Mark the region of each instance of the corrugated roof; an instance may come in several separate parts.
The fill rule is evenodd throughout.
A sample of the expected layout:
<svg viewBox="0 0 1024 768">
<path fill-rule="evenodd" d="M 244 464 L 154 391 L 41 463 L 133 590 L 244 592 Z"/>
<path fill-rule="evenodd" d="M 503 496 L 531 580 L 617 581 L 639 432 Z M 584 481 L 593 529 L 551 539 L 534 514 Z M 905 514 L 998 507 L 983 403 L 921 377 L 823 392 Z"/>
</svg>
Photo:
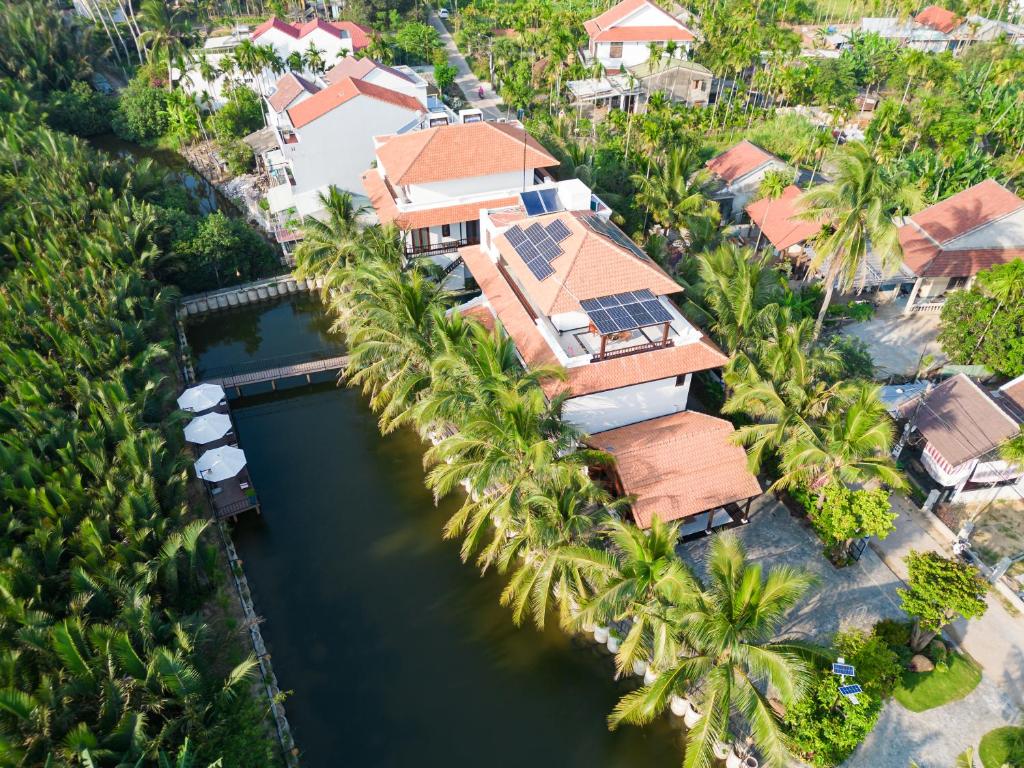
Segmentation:
<svg viewBox="0 0 1024 768">
<path fill-rule="evenodd" d="M 963 374 L 959 374 L 942 383 L 929 393 L 917 411 L 916 428 L 951 466 L 955 467 L 973 459 L 982 457 L 1019 432 L 1018 424 L 976 384 Z"/>
<path fill-rule="evenodd" d="M 708 161 L 707 166 L 710 171 L 728 183 L 735 181 L 753 172 L 772 161 L 783 162 L 778 158 L 747 140 L 744 140 L 729 149 Z"/>
<path fill-rule="evenodd" d="M 568 369 L 566 381 L 547 381 L 542 386 L 549 397 L 563 391 L 574 397 L 724 366 L 729 359 L 705 337 L 694 342 L 582 365 Z M 502 323 L 528 366 L 558 365 L 558 360 L 525 308 L 504 276 L 479 246 L 468 246 L 459 251 L 495 315 Z"/>
<path fill-rule="evenodd" d="M 300 128 L 310 123 L 336 108 L 359 96 L 363 96 L 404 108 L 414 113 L 422 112 L 423 106 L 414 97 L 360 80 L 356 78 L 346 77 L 341 79 L 302 102 L 287 110 L 290 120 L 295 128 Z"/>
<path fill-rule="evenodd" d="M 649 528 L 655 516 L 666 522 L 680 519 L 761 494 L 757 478 L 749 472 L 745 450 L 729 441 L 734 429 L 730 422 L 697 412 L 685 411 L 591 435 L 589 443 L 614 455 L 616 470 L 625 492 L 637 497 L 631 506 L 636 523 L 640 528 Z"/>
<path fill-rule="evenodd" d="M 426 183 L 489 175 L 559 165 L 557 161 L 534 139 L 524 129 L 511 125 L 492 122 L 478 122 L 443 126 L 387 137 L 377 150 L 377 157 L 391 183 L 400 185 Z"/>
<path fill-rule="evenodd" d="M 788 185 L 779 198 L 762 198 L 747 206 L 747 211 L 751 219 L 774 246 L 778 250 L 783 251 L 794 245 L 800 244 L 817 235 L 822 227 L 821 222 L 801 220 L 793 217 L 799 212 L 798 201 L 804 192 L 794 185 Z"/>
</svg>

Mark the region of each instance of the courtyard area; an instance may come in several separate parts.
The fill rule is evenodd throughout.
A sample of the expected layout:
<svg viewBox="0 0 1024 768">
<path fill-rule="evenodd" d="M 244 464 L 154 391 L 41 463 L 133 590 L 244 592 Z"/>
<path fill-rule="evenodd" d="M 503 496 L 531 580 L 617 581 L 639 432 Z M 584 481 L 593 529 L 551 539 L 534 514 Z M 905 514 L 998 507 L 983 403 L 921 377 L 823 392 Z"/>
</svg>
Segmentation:
<svg viewBox="0 0 1024 768">
<path fill-rule="evenodd" d="M 936 339 L 939 331 L 939 314 L 932 312 L 916 312 L 909 315 L 902 314 L 906 299 L 902 298 L 896 302 L 880 305 L 871 320 L 851 324 L 842 329 L 841 334 L 860 339 L 866 344 L 875 363 L 877 379 L 886 379 L 891 376 L 904 377 L 912 376 L 921 368 L 930 368 L 946 359 Z M 922 365 L 922 361 L 930 357 L 931 364 Z"/>
<path fill-rule="evenodd" d="M 789 617 L 781 632 L 785 636 L 825 643 L 840 629 L 858 628 L 868 630 L 880 619 L 905 619 L 896 590 L 904 583 L 889 567 L 898 569 L 906 552 L 940 546 L 926 534 L 909 509 L 895 505 L 900 514 L 895 532 L 884 542 L 865 549 L 860 561 L 846 568 L 835 568 L 823 557 L 820 541 L 804 521 L 792 515 L 768 494 L 755 501 L 750 524 L 735 530 L 753 560 L 768 566 L 787 565 L 811 571 L 818 580 L 806 599 Z M 1024 640 L 1020 617 L 1012 616 L 992 597 L 987 615 L 971 624 L 971 641 L 963 644 L 986 670 L 979 686 L 963 699 L 922 713 L 909 712 L 893 700 L 888 701 L 873 732 L 845 765 L 851 768 L 907 768 L 913 760 L 922 768 L 950 768 L 958 755 L 971 745 L 976 748 L 983 734 L 999 726 L 1017 721 L 1021 698 L 1020 685 Z M 707 542 L 699 540 L 680 546 L 681 557 L 698 569 Z M 991 635 L 999 649 L 981 641 L 980 634 Z M 964 627 L 957 627 L 957 640 L 963 642 Z M 884 562 L 876 548 L 887 557 Z"/>
</svg>

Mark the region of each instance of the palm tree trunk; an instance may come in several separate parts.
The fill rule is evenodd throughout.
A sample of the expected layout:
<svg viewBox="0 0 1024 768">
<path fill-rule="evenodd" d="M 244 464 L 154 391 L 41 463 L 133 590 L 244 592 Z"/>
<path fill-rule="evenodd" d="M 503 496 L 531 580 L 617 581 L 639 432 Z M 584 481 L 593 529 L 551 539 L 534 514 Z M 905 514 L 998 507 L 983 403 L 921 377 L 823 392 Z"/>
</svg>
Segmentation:
<svg viewBox="0 0 1024 768">
<path fill-rule="evenodd" d="M 103 16 L 101 9 L 95 4 L 91 9 L 89 0 L 85 0 L 84 4 L 90 15 L 94 21 L 98 19 L 107 36 L 112 50 L 119 64 L 124 64 L 121 60 L 121 55 L 118 49 L 106 20 Z"/>
<path fill-rule="evenodd" d="M 820 309 L 815 323 L 814 338 L 819 339 L 823 327 L 823 323 L 833 294 L 835 281 L 835 276 L 830 269 L 826 279 L 825 293 L 823 299 L 822 305 Z"/>
</svg>

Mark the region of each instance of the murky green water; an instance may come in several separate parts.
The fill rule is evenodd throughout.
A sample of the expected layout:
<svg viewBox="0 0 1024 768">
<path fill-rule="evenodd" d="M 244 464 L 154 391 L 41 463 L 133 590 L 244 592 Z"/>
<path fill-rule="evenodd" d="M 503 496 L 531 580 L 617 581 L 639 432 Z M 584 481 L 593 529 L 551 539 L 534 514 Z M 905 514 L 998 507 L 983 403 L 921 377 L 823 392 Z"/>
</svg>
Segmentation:
<svg viewBox="0 0 1024 768">
<path fill-rule="evenodd" d="M 678 734 L 665 720 L 650 728 L 608 732 L 604 719 L 625 687 L 613 682 L 610 658 L 589 641 L 575 640 L 554 629 L 541 633 L 529 627 L 516 629 L 497 599 L 503 583 L 460 563 L 456 543 L 441 540 L 441 525 L 459 501 L 446 501 L 437 509 L 422 484 L 422 444 L 408 432 L 382 439 L 360 393 L 323 384 L 234 401 L 234 416 L 263 507 L 263 516 L 243 519 L 234 530 L 281 686 L 293 692 L 285 706 L 307 766 L 391 766 L 613 768 L 665 768 L 679 764 Z M 188 329 L 201 368 L 339 343 L 325 334 L 327 324 L 315 300 L 309 297 L 212 317 Z"/>
</svg>

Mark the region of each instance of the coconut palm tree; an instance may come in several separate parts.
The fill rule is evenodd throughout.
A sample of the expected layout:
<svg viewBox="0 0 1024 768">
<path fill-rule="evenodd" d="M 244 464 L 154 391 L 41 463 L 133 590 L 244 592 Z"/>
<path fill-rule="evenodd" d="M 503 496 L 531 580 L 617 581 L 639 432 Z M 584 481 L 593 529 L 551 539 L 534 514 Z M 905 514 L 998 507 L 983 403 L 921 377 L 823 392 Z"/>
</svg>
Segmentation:
<svg viewBox="0 0 1024 768">
<path fill-rule="evenodd" d="M 336 185 L 330 185 L 326 192 L 319 192 L 318 198 L 326 216 L 322 219 L 308 217 L 303 224 L 303 239 L 295 251 L 296 266 L 300 275 L 325 276 L 329 278 L 341 278 L 354 259 L 362 251 L 363 239 L 357 227 L 358 219 L 368 212 L 368 206 L 356 205 L 350 192 L 341 190 Z"/>
<path fill-rule="evenodd" d="M 576 617 L 577 625 L 630 621 L 630 627 L 615 658 L 618 674 L 627 674 L 635 662 L 651 662 L 655 668 L 667 668 L 683 649 L 677 627 L 670 619 L 671 610 L 692 607 L 699 587 L 674 550 L 679 537 L 679 524 L 665 524 L 655 515 L 649 530 L 643 530 L 629 523 L 618 520 L 609 521 L 601 532 L 607 548 L 569 548 L 561 556 L 582 570 L 591 584 L 593 594 Z"/>
<path fill-rule="evenodd" d="M 138 40 L 146 47 L 148 56 L 151 62 L 162 56 L 166 60 L 168 69 L 167 89 L 171 90 L 173 86 L 173 63 L 184 59 L 187 54 L 185 39 L 189 33 L 188 18 L 183 10 L 172 8 L 162 0 L 143 0 L 139 16 L 144 30 Z"/>
<path fill-rule="evenodd" d="M 879 398 L 880 388 L 870 383 L 862 382 L 845 386 L 837 397 L 836 402 L 820 422 L 798 426 L 794 432 L 794 438 L 782 447 L 781 475 L 771 488 L 789 488 L 802 485 L 815 490 L 831 483 L 862 484 L 876 482 L 895 488 L 905 487 L 905 481 L 890 456 L 894 437 L 894 426 Z"/>
<path fill-rule="evenodd" d="M 863 143 L 853 142 L 843 146 L 835 158 L 836 169 L 831 182 L 807 189 L 800 198 L 798 218 L 824 222 L 825 226 L 815 240 L 815 254 L 811 262 L 811 270 L 824 269 L 824 297 L 815 326 L 819 336 L 835 287 L 847 290 L 865 279 L 867 253 L 872 253 L 885 271 L 896 271 L 902 256 L 896 227 L 891 218 L 891 209 L 897 200 L 909 196 L 910 192 L 893 182 L 888 173 L 877 162 Z"/>
<path fill-rule="evenodd" d="M 303 59 L 307 69 L 315 74 L 320 74 L 324 71 L 325 65 L 324 51 L 317 48 L 313 42 L 310 42 L 309 46 L 303 53 Z"/>
<path fill-rule="evenodd" d="M 685 144 L 672 149 L 663 163 L 651 169 L 650 175 L 635 173 L 631 178 L 637 190 L 636 200 L 648 209 L 654 221 L 667 229 L 678 233 L 683 240 L 692 242 L 694 233 L 703 231 L 703 225 L 708 222 L 718 223 L 720 216 L 717 204 L 707 196 L 710 174 L 703 166 L 693 145 Z"/>
<path fill-rule="evenodd" d="M 694 591 L 682 604 L 667 609 L 667 623 L 676 630 L 683 653 L 666 658 L 655 681 L 623 697 L 608 720 L 613 728 L 623 723 L 642 724 L 649 722 L 665 709 L 674 695 L 694 700 L 702 715 L 696 726 L 687 732 L 684 768 L 701 768 L 712 765 L 715 746 L 726 738 L 733 717 L 745 724 L 766 766 L 782 768 L 789 758 L 779 718 L 769 701 L 771 695 L 788 707 L 800 699 L 812 672 L 803 657 L 808 649 L 798 643 L 774 640 L 784 618 L 814 582 L 810 574 L 785 566 L 775 566 L 765 576 L 760 565 L 749 563 L 743 546 L 731 531 L 716 536 L 708 549 L 706 581 L 688 577 Z"/>
</svg>

